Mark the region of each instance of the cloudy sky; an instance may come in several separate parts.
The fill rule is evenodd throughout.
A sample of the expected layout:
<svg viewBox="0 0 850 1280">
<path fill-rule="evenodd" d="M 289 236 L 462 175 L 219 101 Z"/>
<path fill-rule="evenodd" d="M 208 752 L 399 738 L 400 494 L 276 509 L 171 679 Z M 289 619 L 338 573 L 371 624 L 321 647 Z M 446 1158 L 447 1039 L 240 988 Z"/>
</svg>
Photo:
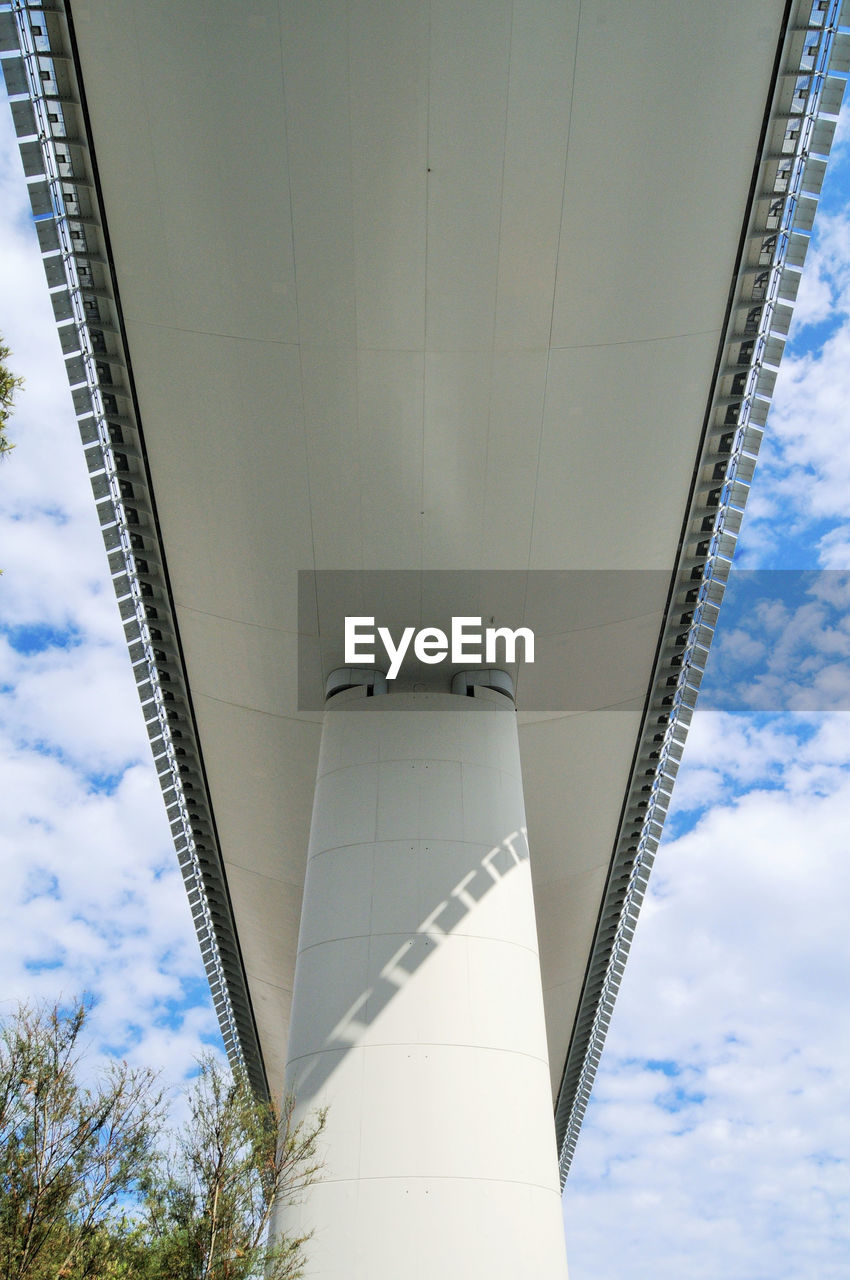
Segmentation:
<svg viewBox="0 0 850 1280">
<path fill-rule="evenodd" d="M 850 1275 L 850 1032 L 848 1016 L 850 861 L 850 728 L 848 679 L 850 560 L 850 127 L 839 134 L 745 527 L 740 563 L 749 569 L 829 569 L 786 590 L 775 572 L 762 581 L 756 605 L 731 611 L 712 657 L 711 711 L 698 713 L 565 1198 L 571 1280 L 829 1280 Z M 0 108 L 0 328 L 27 383 L 12 431 L 18 447 L 0 468 L 0 757 L 3 783 L 0 820 L 0 1011 L 23 999 L 92 994 L 94 1046 L 160 1067 L 175 1082 L 218 1034 L 155 780 L 90 494 L 8 113 Z"/>
</svg>

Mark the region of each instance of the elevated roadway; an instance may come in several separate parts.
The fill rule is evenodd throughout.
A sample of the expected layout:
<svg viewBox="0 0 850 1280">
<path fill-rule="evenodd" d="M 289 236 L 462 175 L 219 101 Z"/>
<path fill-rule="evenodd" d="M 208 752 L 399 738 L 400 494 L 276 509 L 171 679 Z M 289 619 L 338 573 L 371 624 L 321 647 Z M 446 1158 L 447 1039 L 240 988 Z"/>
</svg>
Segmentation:
<svg viewBox="0 0 850 1280">
<path fill-rule="evenodd" d="M 298 632 L 326 636 L 341 602 L 318 594 L 311 618 L 298 617 L 299 570 L 515 570 L 533 598 L 543 570 L 580 570 L 559 636 L 564 687 L 557 709 L 523 708 L 523 666 L 512 667 L 550 1075 L 549 1090 L 565 1173 L 581 1120 L 669 798 L 746 498 L 843 89 L 847 53 L 835 3 L 593 0 L 277 2 L 67 0 L 56 7 L 14 6 L 25 56 L 3 61 L 94 486 L 147 719 L 225 1039 L 261 1091 L 282 1092 L 323 713 L 298 709 Z M 469 602 L 440 601 L 443 612 L 488 613 L 486 583 Z M 624 586 L 600 604 L 605 573 L 617 570 Z M 397 608 L 395 621 L 425 625 L 421 609 Z M 453 671 L 442 669 L 427 688 L 443 696 Z M 339 663 L 332 643 L 322 650 L 323 678 Z M 465 905 L 463 886 L 450 885 L 443 904 Z"/>
</svg>

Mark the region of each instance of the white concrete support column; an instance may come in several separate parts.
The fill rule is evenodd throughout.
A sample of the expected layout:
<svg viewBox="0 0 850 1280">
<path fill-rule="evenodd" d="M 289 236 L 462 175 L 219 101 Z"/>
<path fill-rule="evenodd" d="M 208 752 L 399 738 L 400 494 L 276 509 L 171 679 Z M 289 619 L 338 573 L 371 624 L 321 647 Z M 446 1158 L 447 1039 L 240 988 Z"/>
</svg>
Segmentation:
<svg viewBox="0 0 850 1280">
<path fill-rule="evenodd" d="M 333 697 L 326 710 L 312 824 L 295 982 L 288 1069 L 300 1117 L 316 1106 L 328 1106 L 324 1175 L 301 1207 L 280 1209 L 277 1229 L 312 1230 L 307 1275 L 316 1280 L 566 1280 L 566 1264 L 515 710 L 499 692 L 477 688 L 474 696 L 405 693 L 371 697 L 357 688 Z"/>
</svg>

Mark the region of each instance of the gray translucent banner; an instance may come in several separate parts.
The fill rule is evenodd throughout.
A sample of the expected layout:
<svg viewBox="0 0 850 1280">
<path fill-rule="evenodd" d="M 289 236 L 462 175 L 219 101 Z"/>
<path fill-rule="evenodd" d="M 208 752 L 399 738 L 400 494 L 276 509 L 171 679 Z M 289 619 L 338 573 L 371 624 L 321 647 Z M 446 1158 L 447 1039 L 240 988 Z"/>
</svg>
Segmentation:
<svg viewBox="0 0 850 1280">
<path fill-rule="evenodd" d="M 456 672 L 494 667 L 511 675 L 520 711 L 579 714 L 603 709 L 634 712 L 643 708 L 650 687 L 665 689 L 668 706 L 686 686 L 689 706 L 699 688 L 699 706 L 728 711 L 820 711 L 850 708 L 850 574 L 837 571 L 733 571 L 726 582 L 701 583 L 701 569 L 673 577 L 660 570 L 440 571 L 306 571 L 299 573 L 299 711 L 321 711 L 330 672 L 352 665 L 391 674 L 388 691 L 447 691 Z"/>
</svg>

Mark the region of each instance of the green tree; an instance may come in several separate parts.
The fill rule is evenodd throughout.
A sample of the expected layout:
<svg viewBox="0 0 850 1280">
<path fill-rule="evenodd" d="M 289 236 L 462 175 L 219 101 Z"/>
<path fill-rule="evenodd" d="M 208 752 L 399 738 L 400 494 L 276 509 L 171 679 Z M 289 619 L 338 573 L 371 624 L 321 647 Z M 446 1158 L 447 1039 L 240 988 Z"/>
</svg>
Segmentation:
<svg viewBox="0 0 850 1280">
<path fill-rule="evenodd" d="M 15 446 L 9 442 L 6 429 L 14 403 L 15 394 L 23 384 L 22 378 L 13 375 L 7 363 L 10 356 L 10 350 L 0 337 L 0 458 L 7 453 Z"/>
<path fill-rule="evenodd" d="M 293 1124 L 293 1100 L 288 1097 L 282 1112 L 270 1103 L 258 1102 L 243 1074 L 233 1075 L 210 1057 L 204 1058 L 188 1099 L 189 1113 L 170 1154 L 161 1161 L 147 1185 L 134 1246 L 139 1275 L 164 1280 L 246 1280 L 258 1276 L 271 1280 L 295 1280 L 304 1274 L 306 1236 L 268 1242 L 268 1226 L 275 1201 L 296 1202 L 319 1173 L 318 1141 L 326 1120 L 323 1113 L 298 1125 Z"/>
<path fill-rule="evenodd" d="M 0 1028 L 0 1272 L 5 1280 L 79 1280 L 103 1276 L 118 1257 L 126 1227 L 125 1199 L 144 1177 L 153 1153 L 153 1139 L 161 1114 L 161 1100 L 151 1072 L 114 1064 L 91 1084 L 81 1080 L 80 1037 L 86 1018 L 86 1007 L 81 1002 L 68 1009 L 22 1006 Z"/>
<path fill-rule="evenodd" d="M 318 1142 L 325 1120 L 323 1112 L 296 1126 L 290 1098 L 281 1111 L 255 1098 L 243 1073 L 234 1075 L 210 1056 L 204 1059 L 187 1095 L 187 1120 L 172 1138 L 163 1140 L 164 1102 L 153 1072 L 115 1063 L 90 1083 L 82 1066 L 80 1037 L 86 1020 L 86 1006 L 78 1001 L 69 1009 L 22 1006 L 0 1026 L 0 1277 L 5 1280 L 294 1280 L 304 1274 L 306 1236 L 268 1242 L 269 1223 L 275 1202 L 295 1203 L 319 1173 Z"/>
</svg>

